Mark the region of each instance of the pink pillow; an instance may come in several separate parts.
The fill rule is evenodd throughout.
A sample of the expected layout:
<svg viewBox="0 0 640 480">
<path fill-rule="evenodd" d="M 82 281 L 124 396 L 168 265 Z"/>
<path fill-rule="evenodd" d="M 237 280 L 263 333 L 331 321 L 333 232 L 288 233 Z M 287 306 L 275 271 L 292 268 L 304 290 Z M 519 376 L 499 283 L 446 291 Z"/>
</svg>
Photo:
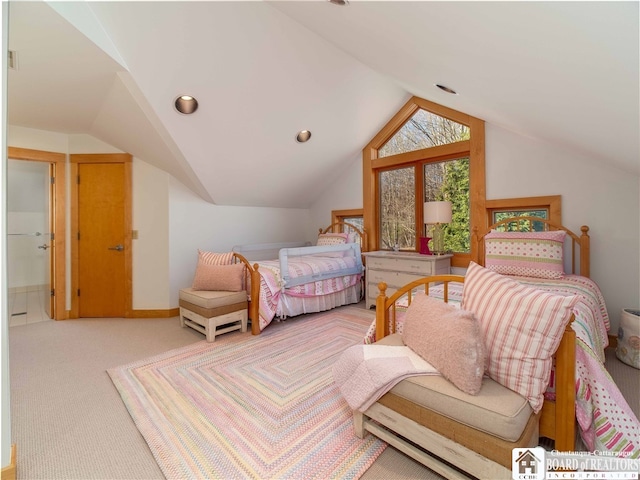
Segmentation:
<svg viewBox="0 0 640 480">
<path fill-rule="evenodd" d="M 487 374 L 497 382 L 527 398 L 535 413 L 541 410 L 544 400 L 543 396 L 549 382 L 552 364 L 552 357 L 558 347 L 566 326 L 570 320 L 573 308 L 580 298 L 576 295 L 568 296 L 557 295 L 522 284 L 513 279 L 499 274 L 471 262 L 465 276 L 461 307 L 474 313 L 481 326 L 487 354 Z"/>
<path fill-rule="evenodd" d="M 198 262 L 208 265 L 232 265 L 234 257 L 234 252 L 219 253 L 204 251 L 198 249 Z"/>
<path fill-rule="evenodd" d="M 440 300 L 423 294 L 417 294 L 406 312 L 402 336 L 404 343 L 433 366 L 459 389 L 473 396 L 480 391 L 485 363 L 485 349 L 480 326 L 473 313 L 459 309 Z"/>
<path fill-rule="evenodd" d="M 196 271 L 192 286 L 193 290 L 224 291 L 228 291 L 237 292 L 243 290 L 242 285 L 243 281 L 244 265 L 242 263 L 227 265 L 208 265 L 199 261 Z"/>
<path fill-rule="evenodd" d="M 550 279 L 560 279 L 564 274 L 563 255 L 566 232 L 562 230 L 537 232 L 501 232 L 493 230 L 485 236 L 485 267 L 500 274 Z"/>
</svg>

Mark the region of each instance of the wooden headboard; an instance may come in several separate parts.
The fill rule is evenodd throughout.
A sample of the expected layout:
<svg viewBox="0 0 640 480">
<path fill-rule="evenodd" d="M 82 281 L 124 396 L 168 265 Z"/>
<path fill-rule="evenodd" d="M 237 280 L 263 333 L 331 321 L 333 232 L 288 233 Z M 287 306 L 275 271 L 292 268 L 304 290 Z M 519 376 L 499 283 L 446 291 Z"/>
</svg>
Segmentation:
<svg viewBox="0 0 640 480">
<path fill-rule="evenodd" d="M 479 233 L 476 226 L 473 230 L 471 242 L 477 245 L 477 258 L 472 260 L 483 266 L 485 258 L 484 237 L 492 230 L 527 231 L 533 231 L 533 222 L 544 225 L 544 231 L 564 230 L 567 234 L 565 241 L 565 245 L 570 241 L 571 259 L 571 274 L 579 274 L 585 277 L 590 277 L 590 238 L 588 234 L 589 226 L 582 226 L 581 229 L 582 234 L 579 236 L 564 226 L 554 224 L 547 220 L 537 217 L 514 217 L 502 220 L 492 225 L 483 233 Z M 576 263 L 580 268 L 576 268 Z"/>
<path fill-rule="evenodd" d="M 319 228 L 319 234 L 323 234 L 331 232 L 338 233 L 342 233 L 342 227 L 348 227 L 354 231 L 358 236 L 359 234 L 361 251 L 365 253 L 368 244 L 367 239 L 366 232 L 359 227 L 353 224 L 347 222 L 343 222 L 339 221 L 341 222 L 336 222 L 323 229 L 324 228 Z"/>
</svg>

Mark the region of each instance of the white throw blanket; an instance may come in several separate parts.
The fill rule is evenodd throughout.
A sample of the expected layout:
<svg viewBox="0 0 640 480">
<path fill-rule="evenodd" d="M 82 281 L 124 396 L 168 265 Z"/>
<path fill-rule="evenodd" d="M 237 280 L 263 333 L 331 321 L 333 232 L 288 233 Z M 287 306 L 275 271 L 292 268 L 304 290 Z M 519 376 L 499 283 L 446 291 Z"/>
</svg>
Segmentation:
<svg viewBox="0 0 640 480">
<path fill-rule="evenodd" d="M 366 410 L 388 391 L 405 378 L 416 375 L 439 374 L 434 367 L 406 346 L 374 345 L 355 345 L 345 350 L 333 367 L 333 377 L 342 394 L 352 409 L 360 411 Z"/>
</svg>

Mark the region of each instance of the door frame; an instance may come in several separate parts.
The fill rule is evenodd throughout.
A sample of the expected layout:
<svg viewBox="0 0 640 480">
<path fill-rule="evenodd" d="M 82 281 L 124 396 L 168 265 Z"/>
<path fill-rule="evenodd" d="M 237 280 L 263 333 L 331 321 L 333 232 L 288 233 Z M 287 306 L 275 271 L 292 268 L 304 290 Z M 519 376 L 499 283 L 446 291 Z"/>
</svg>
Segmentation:
<svg viewBox="0 0 640 480">
<path fill-rule="evenodd" d="M 78 190 L 78 165 L 85 163 L 124 163 L 124 179 L 125 183 L 124 194 L 124 227 L 125 233 L 124 237 L 125 277 L 125 318 L 133 318 L 132 297 L 132 178 L 132 158 L 130 154 L 124 153 L 120 154 L 70 154 L 71 202 L 71 241 L 71 303 L 70 318 L 79 318 L 79 299 L 77 294 L 79 285 L 79 255 L 78 232 L 79 213 Z"/>
<path fill-rule="evenodd" d="M 50 279 L 54 293 L 53 309 L 51 317 L 55 320 L 69 319 L 69 313 L 66 309 L 66 231 L 65 227 L 66 211 L 66 189 L 65 184 L 66 154 L 62 153 L 14 147 L 8 146 L 8 159 L 44 162 L 50 164 L 53 168 L 55 177 L 53 188 L 54 207 L 50 209 L 49 213 L 53 217 L 51 223 L 53 238 L 54 253 L 50 259 L 54 273 Z"/>
</svg>

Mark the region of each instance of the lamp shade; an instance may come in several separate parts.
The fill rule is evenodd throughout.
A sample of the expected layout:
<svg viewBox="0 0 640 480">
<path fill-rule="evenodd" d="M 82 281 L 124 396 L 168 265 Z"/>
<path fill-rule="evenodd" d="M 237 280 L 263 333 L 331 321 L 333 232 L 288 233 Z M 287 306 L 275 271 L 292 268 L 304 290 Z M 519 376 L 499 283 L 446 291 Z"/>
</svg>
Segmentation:
<svg viewBox="0 0 640 480">
<path fill-rule="evenodd" d="M 448 201 L 436 201 L 432 202 L 424 202 L 424 224 L 439 224 L 450 223 L 452 219 L 452 204 Z"/>
</svg>

